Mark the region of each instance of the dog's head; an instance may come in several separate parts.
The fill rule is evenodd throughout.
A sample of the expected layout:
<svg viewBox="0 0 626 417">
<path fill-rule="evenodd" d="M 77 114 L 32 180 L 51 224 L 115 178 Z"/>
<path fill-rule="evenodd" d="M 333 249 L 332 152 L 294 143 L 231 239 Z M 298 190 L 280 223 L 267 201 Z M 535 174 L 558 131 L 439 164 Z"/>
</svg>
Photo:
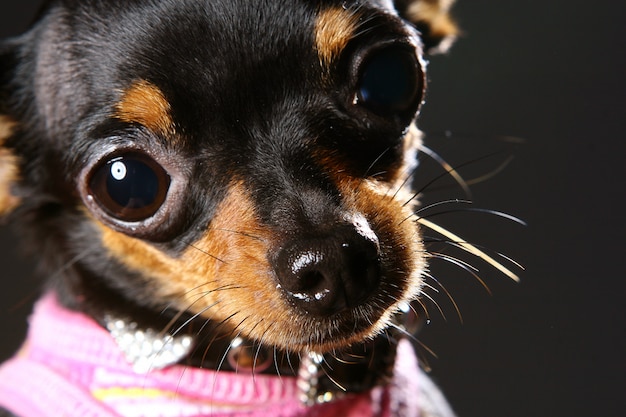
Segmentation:
<svg viewBox="0 0 626 417">
<path fill-rule="evenodd" d="M 371 337 L 383 329 L 400 306 L 418 296 L 425 267 L 423 248 L 405 185 L 418 139 L 411 128 L 424 96 L 424 48 L 434 48 L 455 31 L 447 16 L 450 1 L 261 1 L 65 1 L 50 3 L 30 33 L 2 43 L 0 77 L 0 213 L 25 225 L 23 231 L 48 263 L 47 271 L 65 303 L 96 316 L 111 312 L 161 317 L 164 309 L 195 314 L 262 343 L 289 349 L 325 351 Z"/>
</svg>

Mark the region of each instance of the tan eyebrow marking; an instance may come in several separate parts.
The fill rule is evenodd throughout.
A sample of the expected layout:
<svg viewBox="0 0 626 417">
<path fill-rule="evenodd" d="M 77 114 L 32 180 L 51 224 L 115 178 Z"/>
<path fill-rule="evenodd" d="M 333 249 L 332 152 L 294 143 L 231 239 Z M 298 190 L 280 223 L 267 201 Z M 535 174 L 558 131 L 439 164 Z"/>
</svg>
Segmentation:
<svg viewBox="0 0 626 417">
<path fill-rule="evenodd" d="M 332 62 L 338 58 L 345 47 L 355 34 L 359 24 L 360 17 L 355 11 L 347 10 L 341 7 L 333 7 L 321 11 L 318 16 L 315 26 L 315 42 L 320 62 L 325 69 L 329 68 Z"/>
<path fill-rule="evenodd" d="M 441 38 L 458 35 L 459 30 L 449 14 L 453 1 L 449 0 L 442 1 L 440 0 L 421 0 L 423 1 L 414 2 L 409 6 L 407 13 L 410 19 L 414 22 L 423 22 L 429 25 L 431 36 Z"/>
<path fill-rule="evenodd" d="M 2 147 L 6 139 L 11 136 L 17 123 L 6 116 L 0 114 L 0 217 L 7 214 L 19 205 L 20 199 L 11 193 L 11 185 L 15 183 L 19 180 L 18 157 L 9 150 Z"/>
<path fill-rule="evenodd" d="M 145 80 L 141 80 L 136 82 L 123 92 L 122 99 L 115 106 L 115 112 L 114 116 L 123 121 L 129 123 L 137 123 L 142 125 L 155 132 L 168 136 L 175 134 L 175 125 L 171 116 L 171 106 L 162 91 L 155 85 Z"/>
</svg>

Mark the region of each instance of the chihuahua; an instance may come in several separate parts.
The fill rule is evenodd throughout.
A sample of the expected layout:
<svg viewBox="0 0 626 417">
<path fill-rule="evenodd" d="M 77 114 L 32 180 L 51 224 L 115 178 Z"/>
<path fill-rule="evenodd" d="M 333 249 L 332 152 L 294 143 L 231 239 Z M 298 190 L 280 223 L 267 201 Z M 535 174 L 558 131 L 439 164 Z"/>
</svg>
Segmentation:
<svg viewBox="0 0 626 417">
<path fill-rule="evenodd" d="M 410 340 L 417 317 L 411 306 L 422 294 L 428 258 L 420 228 L 433 225 L 415 215 L 416 195 L 411 187 L 420 137 L 414 123 L 425 93 L 425 54 L 445 49 L 458 31 L 449 16 L 452 0 L 251 1 L 195 0 L 59 0 L 46 2 L 30 32 L 0 43 L 0 216 L 19 227 L 27 247 L 35 248 L 48 279 L 31 318 L 28 337 L 20 351 L 0 369 L 0 416 L 452 416 L 452 411 L 434 385 L 420 372 Z"/>
</svg>

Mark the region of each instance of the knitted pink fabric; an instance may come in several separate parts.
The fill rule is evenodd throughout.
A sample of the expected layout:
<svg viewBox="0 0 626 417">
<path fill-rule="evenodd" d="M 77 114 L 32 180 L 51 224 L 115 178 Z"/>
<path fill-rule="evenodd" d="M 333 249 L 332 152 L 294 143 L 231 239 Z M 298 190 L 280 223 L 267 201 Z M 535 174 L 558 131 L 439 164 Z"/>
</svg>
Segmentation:
<svg viewBox="0 0 626 417">
<path fill-rule="evenodd" d="M 64 309 L 58 304 L 54 295 L 48 294 L 38 302 L 31 320 L 27 341 L 19 353 L 0 368 L 0 405 L 22 417 L 200 417 L 204 416 L 273 417 L 305 417 L 324 416 L 363 417 L 417 416 L 415 376 L 417 364 L 412 348 L 407 342 L 400 342 L 395 368 L 396 374 L 394 383 L 386 387 L 378 387 L 366 393 L 348 396 L 328 404 L 306 407 L 297 400 L 296 378 L 211 371 L 177 365 L 145 374 L 135 373 L 108 332 L 87 316 Z"/>
</svg>

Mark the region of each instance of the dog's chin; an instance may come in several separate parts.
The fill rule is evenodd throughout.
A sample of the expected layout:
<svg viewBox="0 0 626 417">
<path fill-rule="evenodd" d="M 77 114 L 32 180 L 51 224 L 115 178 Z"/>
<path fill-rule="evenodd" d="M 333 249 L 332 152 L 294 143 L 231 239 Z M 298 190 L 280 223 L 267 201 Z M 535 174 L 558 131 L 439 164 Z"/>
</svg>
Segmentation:
<svg viewBox="0 0 626 417">
<path fill-rule="evenodd" d="M 396 305 L 383 310 L 377 309 L 371 304 L 365 304 L 327 317 L 314 317 L 295 310 L 288 313 L 290 325 L 281 324 L 278 329 L 273 328 L 264 332 L 260 335 L 250 335 L 255 339 L 264 344 L 271 345 L 289 352 L 309 352 L 324 353 L 344 350 L 372 339 L 381 334 L 392 325 L 392 318 L 398 310 Z"/>
</svg>

